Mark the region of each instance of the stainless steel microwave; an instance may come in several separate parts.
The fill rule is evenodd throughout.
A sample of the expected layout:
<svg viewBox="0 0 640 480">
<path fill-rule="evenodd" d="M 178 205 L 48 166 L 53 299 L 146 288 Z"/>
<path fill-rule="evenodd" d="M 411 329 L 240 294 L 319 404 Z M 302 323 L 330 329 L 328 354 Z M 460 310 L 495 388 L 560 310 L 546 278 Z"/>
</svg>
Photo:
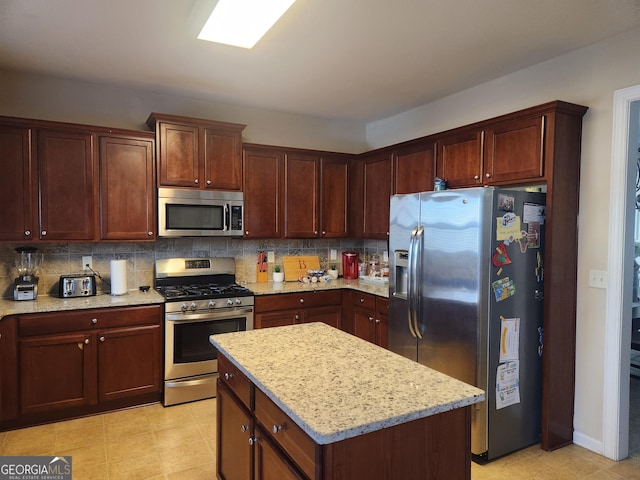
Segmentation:
<svg viewBox="0 0 640 480">
<path fill-rule="evenodd" d="M 235 236 L 243 236 L 244 197 L 242 192 L 235 192 L 173 188 L 158 188 L 158 236 L 163 237 Z"/>
</svg>

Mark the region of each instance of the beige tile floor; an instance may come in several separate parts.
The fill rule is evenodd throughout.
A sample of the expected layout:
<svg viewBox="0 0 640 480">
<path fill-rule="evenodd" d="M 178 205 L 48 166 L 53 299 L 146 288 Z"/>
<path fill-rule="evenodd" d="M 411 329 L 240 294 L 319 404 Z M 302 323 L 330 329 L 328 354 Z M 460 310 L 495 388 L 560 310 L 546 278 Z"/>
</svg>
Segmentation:
<svg viewBox="0 0 640 480">
<path fill-rule="evenodd" d="M 165 408 L 158 404 L 53 424 L 0 433 L 0 455 L 72 455 L 74 480 L 139 480 L 143 479 L 188 480 L 215 479 L 215 421 L 216 405 L 213 399 Z M 546 453 L 536 445 L 484 465 L 472 464 L 472 480 L 603 480 L 640 479 L 640 449 L 631 450 L 633 457 L 625 461 L 615 462 L 575 445 Z M 636 418 L 640 401 L 632 405 L 632 416 Z M 639 380 L 633 392 L 638 392 Z"/>
</svg>

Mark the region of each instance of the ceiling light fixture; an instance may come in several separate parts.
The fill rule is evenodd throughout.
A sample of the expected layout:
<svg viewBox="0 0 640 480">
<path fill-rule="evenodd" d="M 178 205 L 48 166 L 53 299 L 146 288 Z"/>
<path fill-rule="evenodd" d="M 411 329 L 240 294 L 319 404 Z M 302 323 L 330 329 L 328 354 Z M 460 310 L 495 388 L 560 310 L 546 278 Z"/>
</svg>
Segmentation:
<svg viewBox="0 0 640 480">
<path fill-rule="evenodd" d="M 219 0 L 197 38 L 199 39 L 251 49 L 262 37 L 288 9 L 296 0 Z"/>
</svg>

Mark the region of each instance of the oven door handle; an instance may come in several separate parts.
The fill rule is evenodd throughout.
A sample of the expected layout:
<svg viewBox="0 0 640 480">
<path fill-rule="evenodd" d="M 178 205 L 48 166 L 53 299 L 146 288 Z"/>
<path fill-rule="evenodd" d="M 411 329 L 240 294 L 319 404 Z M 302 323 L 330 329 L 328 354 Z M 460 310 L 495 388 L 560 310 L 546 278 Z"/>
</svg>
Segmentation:
<svg viewBox="0 0 640 480">
<path fill-rule="evenodd" d="M 165 317 L 167 321 L 179 323 L 200 322 L 232 318 L 238 316 L 242 316 L 253 312 L 253 307 L 240 308 L 226 309 L 222 312 L 192 313 L 181 313 L 177 314 L 167 313 Z"/>
<path fill-rule="evenodd" d="M 212 379 L 209 375 L 209 378 L 198 379 L 185 381 L 173 382 L 167 382 L 164 384 L 168 387 L 180 387 L 195 386 L 211 382 L 213 380 Z"/>
</svg>

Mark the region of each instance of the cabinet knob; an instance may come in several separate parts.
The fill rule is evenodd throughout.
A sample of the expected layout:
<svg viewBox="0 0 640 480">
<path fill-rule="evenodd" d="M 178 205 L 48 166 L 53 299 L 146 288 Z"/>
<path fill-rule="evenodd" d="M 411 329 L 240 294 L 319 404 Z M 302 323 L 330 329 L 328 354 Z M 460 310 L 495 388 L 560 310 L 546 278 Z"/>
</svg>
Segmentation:
<svg viewBox="0 0 640 480">
<path fill-rule="evenodd" d="M 272 428 L 273 433 L 275 434 L 279 431 L 283 429 L 283 425 L 279 424 L 279 425 L 274 424 Z"/>
<path fill-rule="evenodd" d="M 231 373 L 227 372 L 224 375 L 225 380 L 229 381 L 233 376 Z"/>
<path fill-rule="evenodd" d="M 207 180 L 206 183 L 207 185 L 211 185 L 212 181 L 211 183 L 211 180 Z"/>
<path fill-rule="evenodd" d="M 249 437 L 249 445 L 252 446 L 256 443 L 257 443 L 258 439 L 254 437 Z"/>
<path fill-rule="evenodd" d="M 104 342 L 105 341 L 105 337 L 103 336 L 102 335 L 99 339 L 100 342 Z"/>
<path fill-rule="evenodd" d="M 84 342 L 84 344 L 88 345 L 89 343 L 89 339 L 85 339 Z"/>
<path fill-rule="evenodd" d="M 479 180 L 479 175 L 474 175 L 474 180 Z"/>
<path fill-rule="evenodd" d="M 300 298 L 299 301 L 302 305 L 304 303 L 304 299 L 302 298 Z"/>
<path fill-rule="evenodd" d="M 27 230 L 24 232 L 25 236 L 29 236 L 31 235 L 31 231 L 29 230 Z"/>
<path fill-rule="evenodd" d="M 485 176 L 486 178 L 490 178 L 491 176 L 491 174 L 490 173 L 486 173 Z"/>
<path fill-rule="evenodd" d="M 373 323 L 374 317 L 368 317 L 368 319 L 371 323 L 372 321 Z"/>
<path fill-rule="evenodd" d="M 197 186 L 199 184 L 199 180 L 197 179 L 195 179 L 194 182 Z"/>
<path fill-rule="evenodd" d="M 97 318 L 92 318 L 91 321 L 92 324 L 97 324 L 98 321 Z"/>
<path fill-rule="evenodd" d="M 314 235 L 318 235 L 318 231 L 316 230 L 314 230 Z"/>
<path fill-rule="evenodd" d="M 360 301 L 359 299 L 360 303 L 364 303 L 365 299 L 364 298 L 360 298 Z"/>
<path fill-rule="evenodd" d="M 245 235 L 248 236 L 249 236 L 249 231 L 245 231 Z"/>
<path fill-rule="evenodd" d="M 326 231 L 323 230 L 322 233 L 323 236 L 326 235 Z"/>
<path fill-rule="evenodd" d="M 47 231 L 45 230 L 44 229 L 41 233 L 42 236 L 46 236 L 47 235 Z"/>
<path fill-rule="evenodd" d="M 249 425 L 241 425 L 241 432 L 245 432 L 250 429 Z"/>
<path fill-rule="evenodd" d="M 376 318 L 375 321 L 376 324 L 378 324 L 382 321 L 380 319 Z"/>
<path fill-rule="evenodd" d="M 152 231 L 148 231 L 147 234 L 147 235 L 151 237 L 152 235 L 153 237 L 153 233 Z"/>
<path fill-rule="evenodd" d="M 294 318 L 296 321 L 299 320 L 299 316 L 297 313 L 294 317 Z"/>
</svg>

